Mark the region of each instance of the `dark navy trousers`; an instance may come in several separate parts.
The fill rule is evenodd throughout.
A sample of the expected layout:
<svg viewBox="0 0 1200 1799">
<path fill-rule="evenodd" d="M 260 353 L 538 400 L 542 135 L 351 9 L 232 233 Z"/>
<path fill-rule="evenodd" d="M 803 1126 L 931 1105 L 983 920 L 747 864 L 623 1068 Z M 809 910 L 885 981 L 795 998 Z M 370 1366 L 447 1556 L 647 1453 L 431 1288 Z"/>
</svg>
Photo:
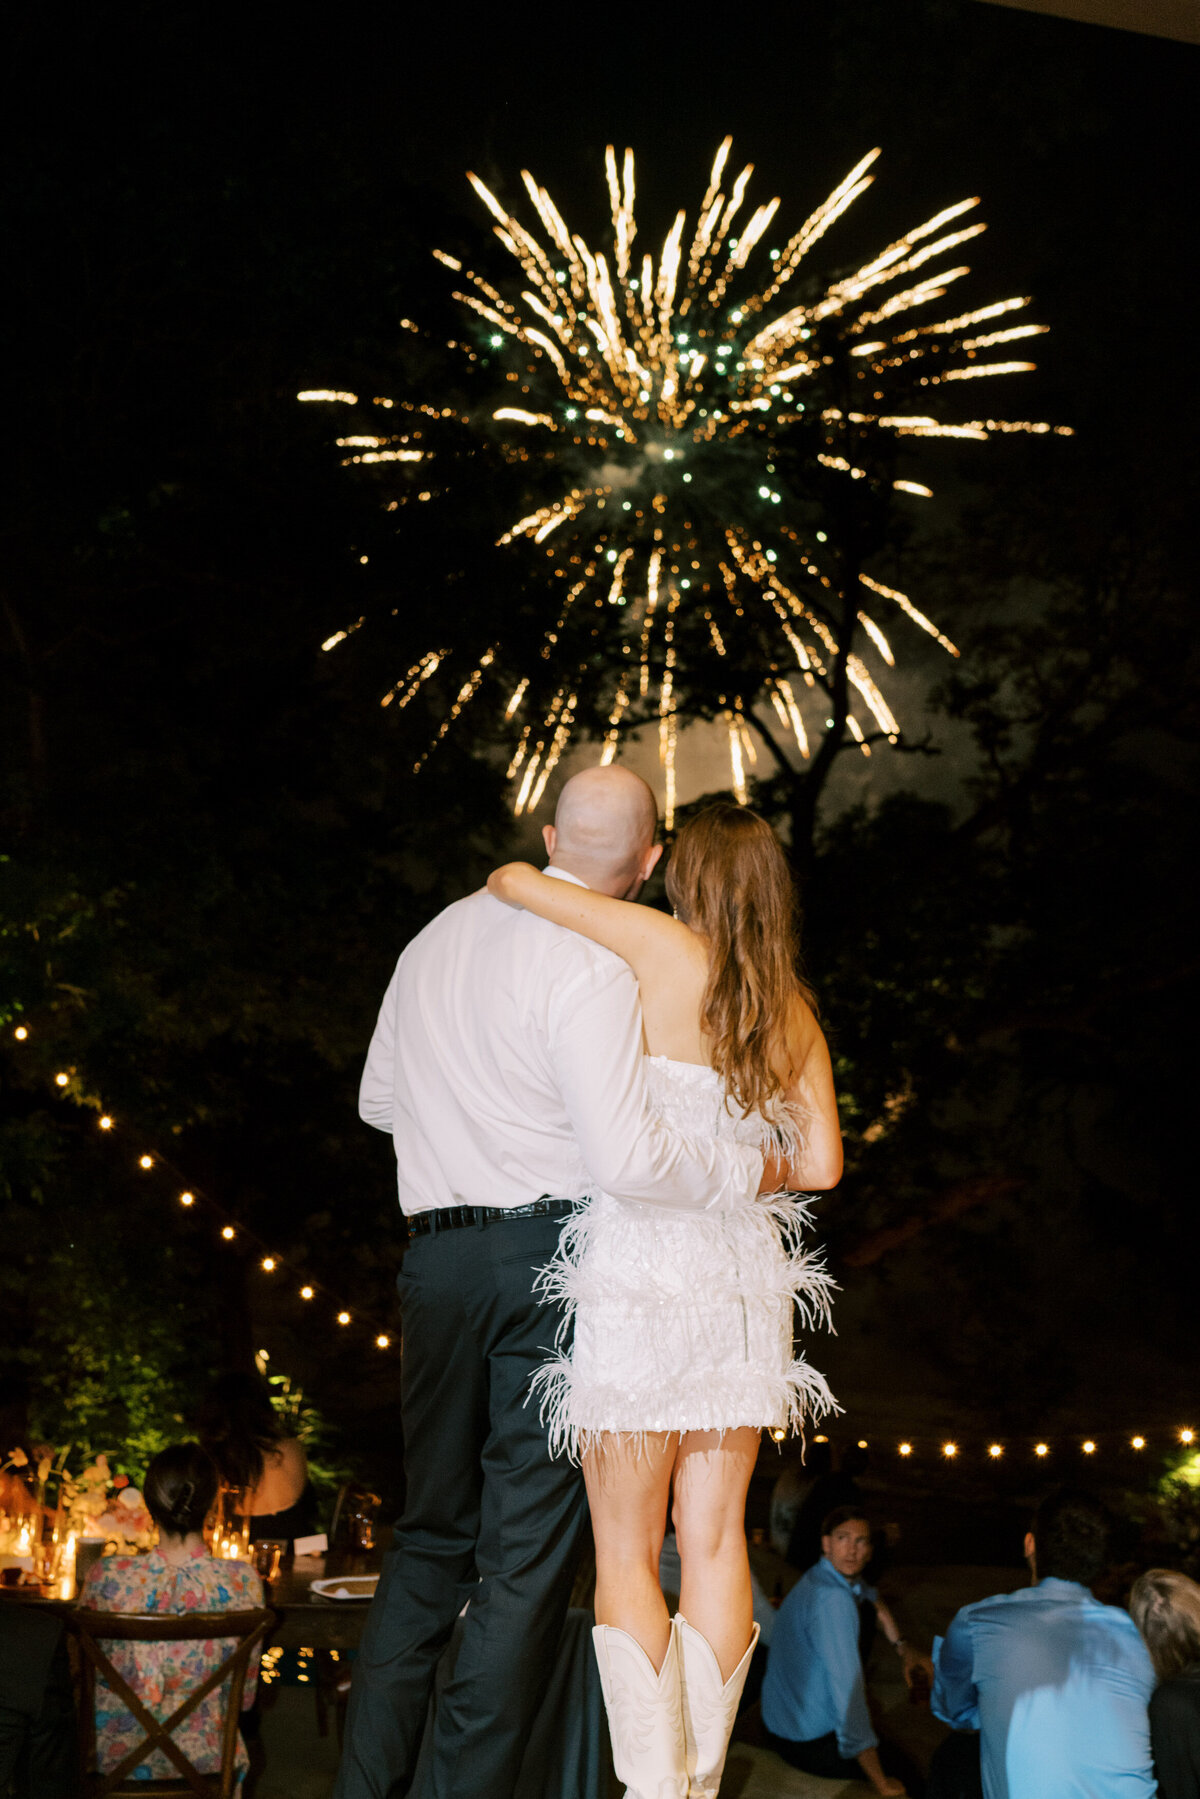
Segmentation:
<svg viewBox="0 0 1200 1799">
<path fill-rule="evenodd" d="M 551 1461 L 536 1405 L 526 1403 L 531 1374 L 552 1348 L 561 1313 L 533 1298 L 532 1277 L 557 1248 L 560 1220 L 537 1216 L 501 1220 L 418 1237 L 409 1245 L 399 1283 L 402 1313 L 402 1419 L 407 1490 L 405 1504 L 368 1618 L 354 1669 L 345 1743 L 334 1799 L 404 1799 L 416 1769 L 436 1665 L 462 1606 L 470 1601 L 454 1673 L 438 1698 L 431 1757 L 432 1799 L 510 1799 L 561 1633 L 587 1513 L 580 1471 L 564 1460 Z"/>
</svg>

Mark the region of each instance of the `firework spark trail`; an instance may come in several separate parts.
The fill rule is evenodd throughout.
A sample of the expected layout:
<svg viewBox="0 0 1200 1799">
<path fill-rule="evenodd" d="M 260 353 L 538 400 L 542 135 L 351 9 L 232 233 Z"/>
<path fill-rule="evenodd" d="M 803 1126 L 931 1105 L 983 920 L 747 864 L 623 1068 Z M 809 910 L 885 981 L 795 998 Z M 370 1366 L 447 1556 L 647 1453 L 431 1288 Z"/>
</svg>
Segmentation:
<svg viewBox="0 0 1200 1799">
<path fill-rule="evenodd" d="M 795 280 L 814 248 L 873 181 L 878 149 L 867 153 L 779 248 L 767 248 L 780 199 L 747 209 L 752 164 L 727 181 L 732 139 L 720 144 L 697 213 L 676 212 L 657 254 L 638 243 L 633 152 L 604 155 L 612 244 L 596 250 L 577 234 L 529 170 L 520 177 L 537 222 L 528 229 L 475 174 L 467 176 L 519 278 L 480 274 L 442 250 L 434 254 L 459 280 L 454 295 L 474 322 L 474 342 L 452 346 L 477 364 L 494 357 L 510 387 L 474 413 L 376 396 L 371 405 L 401 412 L 403 430 L 347 432 L 336 440 L 349 464 L 426 464 L 474 475 L 463 459 L 483 445 L 510 465 L 529 464 L 540 480 L 496 547 L 538 555 L 553 618 L 531 671 L 495 627 L 485 652 L 466 660 L 466 647 L 429 649 L 381 699 L 402 709 L 451 659 L 460 669 L 455 695 L 418 767 L 480 690 L 490 666 L 507 685 L 503 719 L 519 734 L 508 769 L 518 813 L 536 808 L 576 729 L 601 738 L 600 761 L 613 761 L 625 730 L 656 722 L 669 820 L 674 811 L 679 724 L 689 707 L 689 658 L 698 642 L 741 675 L 751 700 L 722 698 L 734 792 L 746 801 L 756 703 L 769 701 L 803 759 L 812 751 L 799 696 L 820 707 L 823 734 L 836 670 L 843 668 L 856 707 L 843 718 L 850 739 L 871 754 L 863 722 L 894 743 L 901 727 L 853 639 L 893 668 L 893 646 L 877 622 L 853 602 L 858 583 L 891 603 L 950 655 L 959 650 L 903 592 L 854 569 L 842 595 L 835 552 L 817 526 L 836 483 L 855 482 L 864 493 L 933 497 L 924 483 L 894 477 L 893 458 L 903 439 L 986 440 L 996 434 L 1070 435 L 1066 427 L 1021 420 L 946 420 L 928 410 L 934 396 L 912 392 L 1030 371 L 1033 362 L 977 359 L 979 354 L 1044 333 L 1046 326 L 1008 320 L 1030 301 L 1014 296 L 930 322 L 911 322 L 970 272 L 951 257 L 986 228 L 966 220 L 976 197 L 945 207 L 825 290 L 801 292 Z M 829 404 L 832 366 L 857 388 L 856 406 Z M 436 497 L 425 467 L 390 508 Z M 470 449 L 442 447 L 435 428 L 449 421 L 470 428 Z M 358 407 L 356 394 L 331 388 L 305 390 L 299 400 Z M 358 629 L 361 620 L 325 640 L 329 651 Z"/>
</svg>

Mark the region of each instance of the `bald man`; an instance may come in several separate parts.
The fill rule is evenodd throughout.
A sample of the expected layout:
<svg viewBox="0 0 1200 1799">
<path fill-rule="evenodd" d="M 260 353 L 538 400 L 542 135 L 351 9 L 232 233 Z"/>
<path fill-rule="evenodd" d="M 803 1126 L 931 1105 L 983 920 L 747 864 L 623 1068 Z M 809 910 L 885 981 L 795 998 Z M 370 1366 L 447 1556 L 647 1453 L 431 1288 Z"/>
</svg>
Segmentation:
<svg viewBox="0 0 1200 1799">
<path fill-rule="evenodd" d="M 438 1696 L 428 1789 L 440 1799 L 510 1799 L 562 1629 L 586 1509 L 579 1470 L 550 1456 L 536 1407 L 526 1405 L 531 1373 L 550 1353 L 561 1317 L 533 1295 L 533 1276 L 553 1255 L 563 1220 L 581 1197 L 595 1191 L 670 1207 L 709 1208 L 745 1204 L 764 1184 L 763 1157 L 748 1147 L 710 1137 L 695 1143 L 666 1129 L 651 1111 L 645 1084 L 638 991 L 628 966 L 604 948 L 479 892 L 446 908 L 403 952 L 383 1002 L 361 1084 L 360 1115 L 392 1136 L 410 1241 L 399 1282 L 404 1332 L 401 1413 L 408 1490 L 356 1663 L 337 1799 L 399 1799 L 413 1780 L 436 1662 L 465 1603 L 468 1607 L 453 1675 Z M 622 768 L 587 769 L 566 783 L 545 840 L 551 876 L 632 901 L 658 862 L 656 803 L 646 783 Z"/>
</svg>

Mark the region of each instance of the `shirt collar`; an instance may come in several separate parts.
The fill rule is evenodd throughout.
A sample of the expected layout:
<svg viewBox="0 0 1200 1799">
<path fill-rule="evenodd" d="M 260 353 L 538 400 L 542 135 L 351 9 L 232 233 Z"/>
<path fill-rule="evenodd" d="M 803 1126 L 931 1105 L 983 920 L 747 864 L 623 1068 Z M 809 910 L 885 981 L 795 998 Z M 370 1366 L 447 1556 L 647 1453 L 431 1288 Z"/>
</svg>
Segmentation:
<svg viewBox="0 0 1200 1799">
<path fill-rule="evenodd" d="M 588 890 L 588 884 L 579 877 L 562 868 L 548 865 L 542 872 L 547 876 L 551 878 L 562 880 Z"/>
<path fill-rule="evenodd" d="M 851 1581 L 837 1570 L 827 1556 L 822 1555 L 820 1566 L 836 1581 L 848 1590 L 856 1599 L 861 1598 L 863 1590 L 863 1583 L 861 1578 Z"/>
</svg>

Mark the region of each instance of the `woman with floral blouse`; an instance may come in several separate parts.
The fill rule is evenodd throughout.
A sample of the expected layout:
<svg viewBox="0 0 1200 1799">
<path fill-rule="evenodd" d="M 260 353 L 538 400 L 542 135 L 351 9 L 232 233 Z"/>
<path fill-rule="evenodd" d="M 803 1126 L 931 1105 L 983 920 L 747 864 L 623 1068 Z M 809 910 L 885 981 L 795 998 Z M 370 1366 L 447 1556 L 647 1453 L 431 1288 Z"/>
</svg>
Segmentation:
<svg viewBox="0 0 1200 1799">
<path fill-rule="evenodd" d="M 200 1531 L 217 1492 L 217 1473 L 207 1454 L 196 1444 L 176 1444 L 161 1452 L 149 1465 L 144 1490 L 146 1504 L 159 1530 L 159 1547 L 146 1555 L 104 1557 L 90 1569 L 79 1604 L 95 1611 L 150 1614 L 213 1613 L 256 1609 L 264 1605 L 261 1579 L 250 1565 L 214 1559 L 207 1551 Z M 230 1640 L 185 1640 L 154 1643 L 104 1642 L 103 1648 L 117 1670 L 154 1716 L 166 1720 L 231 1652 Z M 220 1771 L 226 1682 L 201 1702 L 174 1734 L 179 1748 L 200 1772 L 212 1774 Z M 95 1703 L 99 1771 L 109 1772 L 145 1734 L 112 1691 L 97 1677 Z M 178 1778 L 178 1772 L 157 1749 L 134 1768 L 133 1779 Z M 244 1710 L 253 1703 L 258 1657 L 256 1652 L 249 1669 L 243 1699 Z M 249 1762 L 240 1736 L 236 1753 L 240 1781 Z"/>
</svg>

